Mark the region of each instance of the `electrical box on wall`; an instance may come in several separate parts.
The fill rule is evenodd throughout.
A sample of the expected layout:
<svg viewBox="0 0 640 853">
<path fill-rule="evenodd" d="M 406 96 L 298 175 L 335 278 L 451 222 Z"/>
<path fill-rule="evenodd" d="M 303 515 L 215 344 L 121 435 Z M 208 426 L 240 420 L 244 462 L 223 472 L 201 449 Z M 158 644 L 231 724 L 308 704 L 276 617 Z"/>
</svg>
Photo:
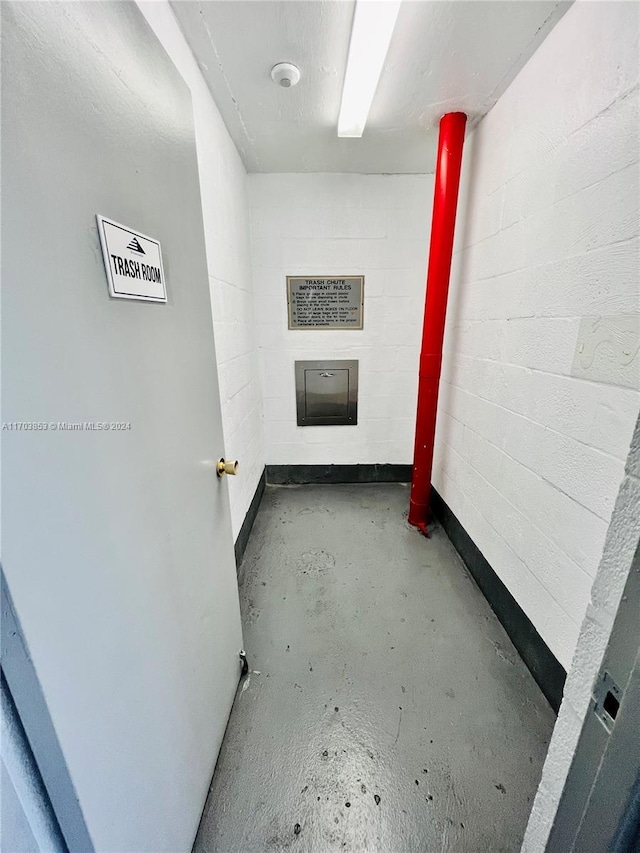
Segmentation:
<svg viewBox="0 0 640 853">
<path fill-rule="evenodd" d="M 358 360 L 334 360 L 332 361 L 295 361 L 295 370 L 297 413 L 297 425 L 302 426 L 325 425 L 357 425 Z"/>
</svg>

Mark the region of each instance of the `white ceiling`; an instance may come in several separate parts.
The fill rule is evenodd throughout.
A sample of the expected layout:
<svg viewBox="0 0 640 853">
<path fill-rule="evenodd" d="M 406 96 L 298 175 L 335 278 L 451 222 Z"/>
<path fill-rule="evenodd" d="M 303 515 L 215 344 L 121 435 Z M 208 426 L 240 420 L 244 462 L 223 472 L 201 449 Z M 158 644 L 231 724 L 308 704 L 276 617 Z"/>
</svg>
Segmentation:
<svg viewBox="0 0 640 853">
<path fill-rule="evenodd" d="M 174 0 L 171 4 L 248 171 L 257 172 L 308 172 L 420 173 L 433 171 L 437 139 L 437 122 L 443 113 L 457 109 L 467 113 L 472 127 L 492 106 L 571 4 L 548 0 L 404 0 L 364 135 L 361 139 L 338 139 L 336 131 L 354 7 L 353 0 Z M 298 87 L 287 89 L 276 86 L 269 77 L 272 65 L 285 60 L 299 66 L 302 76 Z"/>
</svg>

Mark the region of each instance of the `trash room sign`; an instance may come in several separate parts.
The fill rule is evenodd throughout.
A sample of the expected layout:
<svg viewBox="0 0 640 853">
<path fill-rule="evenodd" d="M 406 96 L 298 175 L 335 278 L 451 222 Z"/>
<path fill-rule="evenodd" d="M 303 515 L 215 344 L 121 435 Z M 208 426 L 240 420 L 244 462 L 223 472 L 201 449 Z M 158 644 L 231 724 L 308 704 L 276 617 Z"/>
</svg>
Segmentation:
<svg viewBox="0 0 640 853">
<path fill-rule="evenodd" d="M 96 216 L 110 295 L 118 298 L 167 303 L 165 278 L 162 261 L 161 246 L 158 241 L 97 214 Z"/>
</svg>

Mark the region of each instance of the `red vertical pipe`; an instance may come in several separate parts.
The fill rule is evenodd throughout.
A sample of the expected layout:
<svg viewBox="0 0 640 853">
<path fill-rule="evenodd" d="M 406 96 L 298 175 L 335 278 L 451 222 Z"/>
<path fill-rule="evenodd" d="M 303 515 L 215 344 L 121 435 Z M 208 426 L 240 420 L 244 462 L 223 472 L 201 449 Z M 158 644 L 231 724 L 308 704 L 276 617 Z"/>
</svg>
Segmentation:
<svg viewBox="0 0 640 853">
<path fill-rule="evenodd" d="M 431 483 L 438 395 L 448 292 L 465 128 L 467 117 L 463 112 L 444 114 L 440 122 L 431 235 L 427 277 L 427 287 L 420 366 L 413 470 L 408 521 L 426 534 Z"/>
</svg>

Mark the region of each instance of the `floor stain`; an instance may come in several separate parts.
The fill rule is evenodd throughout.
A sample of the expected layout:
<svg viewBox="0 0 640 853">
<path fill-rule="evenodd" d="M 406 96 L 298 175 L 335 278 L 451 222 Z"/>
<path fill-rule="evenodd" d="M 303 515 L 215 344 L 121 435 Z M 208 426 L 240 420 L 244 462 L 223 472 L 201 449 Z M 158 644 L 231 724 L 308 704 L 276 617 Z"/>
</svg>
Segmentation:
<svg viewBox="0 0 640 853">
<path fill-rule="evenodd" d="M 300 569 L 304 574 L 315 575 L 323 575 L 335 567 L 335 557 L 329 552 L 322 550 L 309 550 L 302 554 L 300 560 Z"/>
</svg>

